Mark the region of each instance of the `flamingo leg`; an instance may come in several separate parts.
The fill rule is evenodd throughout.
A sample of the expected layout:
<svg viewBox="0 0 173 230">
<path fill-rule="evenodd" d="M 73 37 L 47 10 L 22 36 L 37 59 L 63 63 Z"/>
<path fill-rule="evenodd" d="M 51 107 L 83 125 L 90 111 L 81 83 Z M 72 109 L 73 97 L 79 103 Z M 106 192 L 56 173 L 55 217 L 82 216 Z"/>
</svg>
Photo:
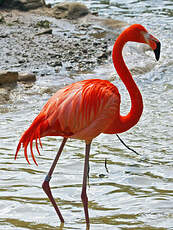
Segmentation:
<svg viewBox="0 0 173 230">
<path fill-rule="evenodd" d="M 56 165 L 61 154 L 64 146 L 67 140 L 67 138 L 64 138 L 59 149 L 55 158 L 47 175 L 42 185 L 42 187 L 44 191 L 47 195 L 53 206 L 60 220 L 60 221 L 64 223 L 64 218 L 63 218 L 59 209 L 54 199 L 50 188 L 49 183 L 50 180 Z"/>
<path fill-rule="evenodd" d="M 89 221 L 88 206 L 88 199 L 86 191 L 87 185 L 88 172 L 89 168 L 89 155 L 91 143 L 87 144 L 89 143 L 86 143 L 85 157 L 84 170 L 83 177 L 83 181 L 82 190 L 81 197 L 83 204 L 85 216 L 85 218 L 87 225 L 89 225 Z"/>
</svg>

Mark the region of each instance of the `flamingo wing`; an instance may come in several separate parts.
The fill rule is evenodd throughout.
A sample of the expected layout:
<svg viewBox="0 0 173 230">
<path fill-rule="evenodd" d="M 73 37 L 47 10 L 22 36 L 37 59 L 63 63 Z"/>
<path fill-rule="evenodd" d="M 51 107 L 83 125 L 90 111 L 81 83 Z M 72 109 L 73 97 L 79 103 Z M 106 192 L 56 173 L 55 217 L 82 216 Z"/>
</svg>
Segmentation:
<svg viewBox="0 0 173 230">
<path fill-rule="evenodd" d="M 40 138 L 46 136 L 61 136 L 90 141 L 101 133 L 109 127 L 112 121 L 115 117 L 116 113 L 119 114 L 120 100 L 120 96 L 117 88 L 112 84 L 109 81 L 96 79 L 86 80 L 74 83 L 64 88 L 57 91 L 48 101 L 43 108 L 39 114 L 35 119 L 29 128 L 25 131 L 20 140 L 17 149 L 15 159 L 23 143 L 25 157 L 29 164 L 27 152 L 27 147 L 30 142 L 31 155 L 36 165 L 37 164 L 34 156 L 32 148 L 32 144 L 34 139 L 36 140 L 36 147 L 38 154 L 39 152 L 37 141 L 38 138 L 41 146 Z"/>
<path fill-rule="evenodd" d="M 51 129 L 47 131 L 46 135 L 57 135 L 79 139 L 84 140 L 91 140 L 98 135 L 104 131 L 110 124 L 115 117 L 115 113 L 119 113 L 120 97 L 118 90 L 115 86 L 108 81 L 96 79 L 86 80 L 75 83 L 57 92 L 48 102 L 43 109 L 43 111 L 47 116 L 47 120 Z"/>
</svg>

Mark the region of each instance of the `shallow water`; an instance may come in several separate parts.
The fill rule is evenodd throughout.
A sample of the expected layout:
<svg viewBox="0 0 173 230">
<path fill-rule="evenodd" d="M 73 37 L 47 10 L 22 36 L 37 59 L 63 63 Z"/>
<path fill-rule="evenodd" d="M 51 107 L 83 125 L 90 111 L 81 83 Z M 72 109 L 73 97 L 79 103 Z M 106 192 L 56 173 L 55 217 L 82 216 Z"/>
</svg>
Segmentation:
<svg viewBox="0 0 173 230">
<path fill-rule="evenodd" d="M 123 1 L 83 1 L 93 10 L 97 10 L 102 15 L 126 21 L 130 24 L 138 22 L 142 24 L 161 41 L 162 45 L 161 57 L 159 62 L 155 62 L 153 53 L 148 50 L 143 54 L 142 50 L 146 48 L 138 44 L 129 44 L 124 51 L 125 58 L 143 95 L 144 103 L 144 111 L 140 122 L 133 128 L 120 136 L 128 144 L 143 156 L 138 156 L 126 149 L 118 140 L 115 135 L 101 135 L 93 141 L 90 159 L 90 178 L 88 192 L 91 229 L 95 230 L 106 229 L 119 229 L 148 230 L 157 229 L 161 230 L 168 229 L 173 229 L 173 159 L 172 155 L 173 149 L 173 92 L 173 42 L 172 38 L 173 30 L 173 2 L 157 0 L 153 1 L 143 1 L 125 0 Z M 49 75 L 38 80 L 30 87 L 20 84 L 13 89 L 13 103 L 0 106 L 0 152 L 1 156 L 0 165 L 0 207 L 0 229 L 15 229 L 19 230 L 28 229 L 85 229 L 84 213 L 80 197 L 83 171 L 84 155 L 84 143 L 77 140 L 68 140 L 51 181 L 51 187 L 64 217 L 65 221 L 64 227 L 60 226 L 57 216 L 41 187 L 42 182 L 50 166 L 61 141 L 60 137 L 48 137 L 43 140 L 43 148 L 41 155 L 37 157 L 38 167 L 33 164 L 31 166 L 27 165 L 22 152 L 20 152 L 18 159 L 14 162 L 14 154 L 18 140 L 23 131 L 27 128 L 51 94 L 64 85 L 65 69 L 60 76 Z M 129 98 L 124 87 L 119 79 L 114 73 L 113 67 L 110 61 L 110 65 L 100 66 L 93 73 L 75 76 L 75 81 L 92 77 L 108 79 L 118 86 L 122 97 L 122 113 L 126 113 L 129 108 Z M 65 84 L 73 82 L 74 80 L 66 75 Z M 104 164 L 106 157 L 109 173 L 107 173 Z M 102 173 L 105 177 L 99 177 Z"/>
</svg>

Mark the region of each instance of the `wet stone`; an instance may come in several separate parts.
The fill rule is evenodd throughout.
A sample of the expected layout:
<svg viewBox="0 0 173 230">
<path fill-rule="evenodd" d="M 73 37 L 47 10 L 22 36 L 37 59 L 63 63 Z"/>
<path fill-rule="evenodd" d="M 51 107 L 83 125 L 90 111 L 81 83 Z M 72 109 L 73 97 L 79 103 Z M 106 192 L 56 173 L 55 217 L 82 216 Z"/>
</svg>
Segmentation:
<svg viewBox="0 0 173 230">
<path fill-rule="evenodd" d="M 2 2 L 2 6 L 8 9 L 8 8 L 10 9 L 15 8 L 13 9 L 27 10 L 36 9 L 43 6 L 44 4 L 43 0 L 12 0 L 14 1 L 10 0 L 6 0 Z"/>
<path fill-rule="evenodd" d="M 60 3 L 54 6 L 53 11 L 54 9 L 54 16 L 59 19 L 61 18 L 76 19 L 83 16 L 87 15 L 89 12 L 88 8 L 84 5 L 80 3 L 70 2 L 63 2 L 65 3 Z"/>
<path fill-rule="evenodd" d="M 36 77 L 35 74 L 31 73 L 19 73 L 18 75 L 18 79 L 16 80 L 20 81 L 29 82 L 36 81 Z"/>
<path fill-rule="evenodd" d="M 0 85 L 4 84 L 13 83 L 17 82 L 18 76 L 18 72 L 12 71 L 0 71 Z"/>
<path fill-rule="evenodd" d="M 88 50 L 87 49 L 83 49 L 82 52 L 86 54 L 87 52 L 88 54 Z"/>
<path fill-rule="evenodd" d="M 8 90 L 4 88 L 0 88 L 0 104 L 3 104 L 9 101 L 10 97 L 9 96 L 9 91 Z"/>
<path fill-rule="evenodd" d="M 20 64 L 25 63 L 25 61 L 26 60 L 22 59 L 17 62 Z"/>
</svg>

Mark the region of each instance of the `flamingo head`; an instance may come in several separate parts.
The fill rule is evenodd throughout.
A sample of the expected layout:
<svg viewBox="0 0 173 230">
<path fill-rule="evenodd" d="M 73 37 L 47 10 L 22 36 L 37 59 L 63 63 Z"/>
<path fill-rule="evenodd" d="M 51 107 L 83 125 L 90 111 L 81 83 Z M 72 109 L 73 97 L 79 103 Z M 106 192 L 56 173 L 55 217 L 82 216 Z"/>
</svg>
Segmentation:
<svg viewBox="0 0 173 230">
<path fill-rule="evenodd" d="M 153 36 L 147 32 L 148 33 L 144 33 L 144 37 L 146 42 L 152 49 L 154 51 L 156 60 L 158 61 L 160 57 L 160 54 L 161 44 L 158 39 L 157 39 Z"/>
<path fill-rule="evenodd" d="M 138 24 L 133 24 L 135 25 L 132 25 L 125 30 L 125 34 L 124 34 L 128 40 L 129 41 L 143 43 L 148 44 L 154 52 L 155 53 L 155 57 L 157 61 L 159 60 L 160 56 L 161 42 L 160 44 L 159 40 L 149 33 L 148 32 L 142 25 Z"/>
</svg>

